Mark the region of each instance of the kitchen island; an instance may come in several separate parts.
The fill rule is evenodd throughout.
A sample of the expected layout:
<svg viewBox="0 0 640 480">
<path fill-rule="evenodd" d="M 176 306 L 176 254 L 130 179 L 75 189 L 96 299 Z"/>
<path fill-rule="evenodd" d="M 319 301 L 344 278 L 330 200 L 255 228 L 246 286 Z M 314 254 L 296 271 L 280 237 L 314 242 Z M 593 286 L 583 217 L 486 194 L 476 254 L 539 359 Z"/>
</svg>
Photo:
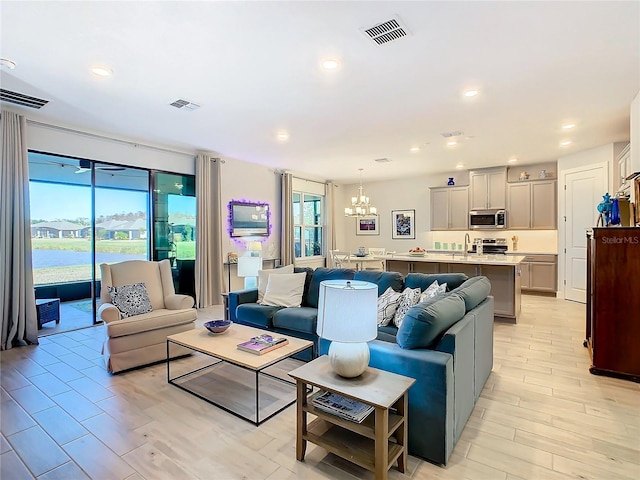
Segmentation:
<svg viewBox="0 0 640 480">
<path fill-rule="evenodd" d="M 487 277 L 491 283 L 491 294 L 494 298 L 494 319 L 516 323 L 521 309 L 521 278 L 520 263 L 524 260 L 525 256 L 509 255 L 484 255 L 456 253 L 431 253 L 420 256 L 412 255 L 408 254 L 396 254 L 386 257 L 386 270 L 399 272 L 404 275 L 411 273 L 463 273 L 470 277 L 482 275 Z"/>
</svg>

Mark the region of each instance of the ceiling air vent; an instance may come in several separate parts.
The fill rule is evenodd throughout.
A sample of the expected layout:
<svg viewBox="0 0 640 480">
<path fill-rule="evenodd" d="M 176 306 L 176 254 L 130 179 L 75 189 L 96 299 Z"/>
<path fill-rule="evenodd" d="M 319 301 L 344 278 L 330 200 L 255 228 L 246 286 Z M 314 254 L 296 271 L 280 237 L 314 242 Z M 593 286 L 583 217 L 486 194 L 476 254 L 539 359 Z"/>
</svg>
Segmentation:
<svg viewBox="0 0 640 480">
<path fill-rule="evenodd" d="M 447 132 L 441 133 L 442 136 L 446 138 L 454 137 L 463 135 L 463 132 L 461 131 L 453 131 L 451 132 Z"/>
<path fill-rule="evenodd" d="M 39 109 L 43 106 L 47 104 L 49 101 L 15 92 L 3 89 L 0 89 L 0 100 L 7 102 L 12 103 L 23 106 Z"/>
<path fill-rule="evenodd" d="M 188 101 L 183 99 L 179 99 L 169 104 L 169 105 L 179 109 L 190 110 L 195 110 L 201 107 L 200 106 L 200 105 Z"/>
<path fill-rule="evenodd" d="M 363 32 L 378 45 L 382 45 L 401 38 L 408 35 L 408 31 L 404 25 L 401 22 L 398 17 L 392 17 L 394 18 L 378 24 L 372 27 L 363 29 Z"/>
</svg>

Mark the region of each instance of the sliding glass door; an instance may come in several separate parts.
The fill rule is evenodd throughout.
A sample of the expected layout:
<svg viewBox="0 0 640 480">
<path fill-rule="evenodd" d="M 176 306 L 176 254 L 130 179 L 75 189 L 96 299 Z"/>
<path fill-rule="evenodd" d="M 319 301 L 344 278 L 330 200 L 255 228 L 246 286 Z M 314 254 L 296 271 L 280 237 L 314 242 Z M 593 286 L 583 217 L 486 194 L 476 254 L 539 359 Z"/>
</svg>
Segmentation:
<svg viewBox="0 0 640 480">
<path fill-rule="evenodd" d="M 149 171 L 36 152 L 29 152 L 32 253 L 34 282 L 37 299 L 57 298 L 61 303 L 61 325 L 47 324 L 43 326 L 43 334 L 88 326 L 95 323 L 100 290 L 100 263 L 112 263 L 130 259 L 149 259 Z"/>
<path fill-rule="evenodd" d="M 149 172 L 145 170 L 97 163 L 93 163 L 94 188 L 95 266 L 96 296 L 99 302 L 100 263 L 110 264 L 129 260 L 148 260 L 150 256 L 149 225 Z"/>
</svg>

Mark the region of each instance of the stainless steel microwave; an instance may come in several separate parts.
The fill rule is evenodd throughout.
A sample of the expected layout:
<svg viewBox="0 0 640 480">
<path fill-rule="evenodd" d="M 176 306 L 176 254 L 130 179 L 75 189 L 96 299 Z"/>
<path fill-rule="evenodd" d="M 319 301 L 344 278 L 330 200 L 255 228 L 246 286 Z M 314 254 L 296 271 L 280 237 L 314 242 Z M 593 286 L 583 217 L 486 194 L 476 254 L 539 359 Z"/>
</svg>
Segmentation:
<svg viewBox="0 0 640 480">
<path fill-rule="evenodd" d="M 469 212 L 469 228 L 472 230 L 485 230 L 506 229 L 506 211 L 503 209 L 487 209 L 485 210 L 473 210 Z"/>
</svg>

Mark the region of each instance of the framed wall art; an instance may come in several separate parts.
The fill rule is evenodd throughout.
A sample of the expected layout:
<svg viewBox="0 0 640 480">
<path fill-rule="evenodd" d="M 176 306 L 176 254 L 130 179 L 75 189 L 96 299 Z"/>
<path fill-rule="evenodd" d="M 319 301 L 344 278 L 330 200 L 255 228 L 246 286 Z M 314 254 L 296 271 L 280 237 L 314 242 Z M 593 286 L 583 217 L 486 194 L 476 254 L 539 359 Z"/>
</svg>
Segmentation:
<svg viewBox="0 0 640 480">
<path fill-rule="evenodd" d="M 415 239 L 415 210 L 392 210 L 392 239 Z"/>
<path fill-rule="evenodd" d="M 379 235 L 379 216 L 366 216 L 364 217 L 356 217 L 356 235 Z"/>
</svg>

